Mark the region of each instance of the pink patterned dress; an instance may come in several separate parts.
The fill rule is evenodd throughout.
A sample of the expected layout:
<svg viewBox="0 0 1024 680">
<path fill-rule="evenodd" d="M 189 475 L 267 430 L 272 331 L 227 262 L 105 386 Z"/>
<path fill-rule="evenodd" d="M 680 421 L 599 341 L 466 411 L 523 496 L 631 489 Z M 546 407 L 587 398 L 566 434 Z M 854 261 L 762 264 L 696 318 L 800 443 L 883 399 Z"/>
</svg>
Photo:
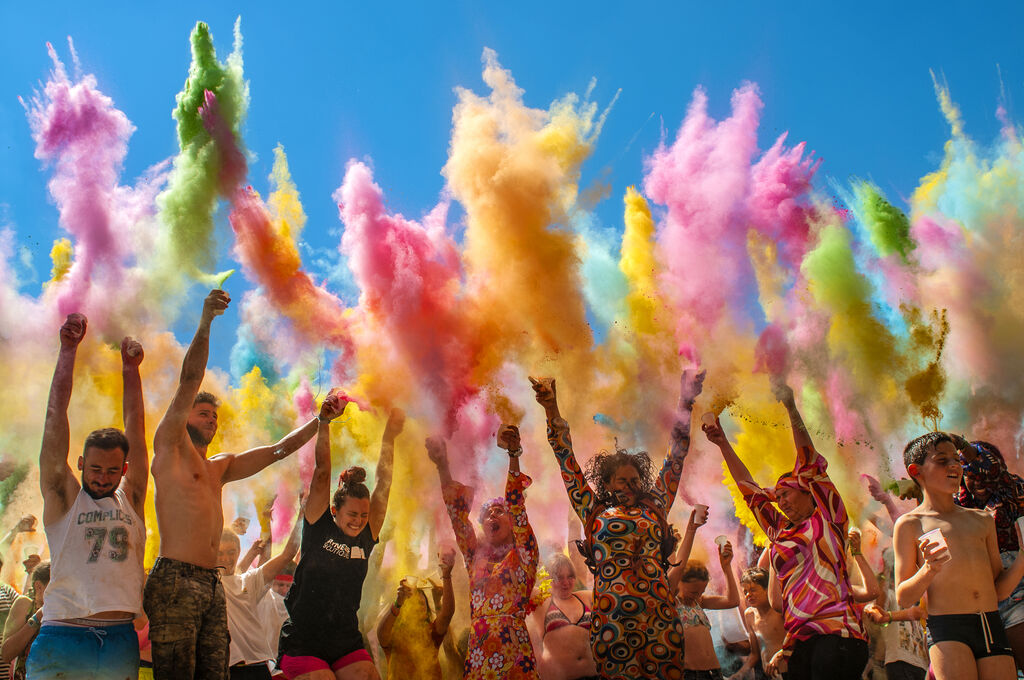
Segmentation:
<svg viewBox="0 0 1024 680">
<path fill-rule="evenodd" d="M 525 510 L 523 490 L 533 481 L 526 474 L 510 472 L 506 482 L 505 501 L 512 525 L 513 547 L 502 555 L 493 554 L 486 545 L 478 545 L 477 536 L 468 516 L 473 494 L 471 489 L 457 482 L 444 485 L 443 496 L 458 544 L 469 570 L 471 597 L 471 630 L 464 670 L 465 680 L 539 679 L 536 661 L 524 618 L 535 580 L 539 556 L 537 542 Z"/>
<path fill-rule="evenodd" d="M 770 554 L 771 562 L 783 585 L 785 639 L 783 648 L 791 651 L 793 643 L 819 635 L 837 635 L 861 639 L 866 639 L 852 597 L 846 559 L 848 518 L 844 503 L 826 471 L 828 462 L 812 447 L 803 447 L 798 453 L 797 463 L 793 473 L 802 489 L 812 494 L 816 508 L 811 517 L 794 526 L 773 504 L 774 494 L 755 485 L 741 482 L 738 486 L 756 519 L 771 541 Z"/>
</svg>

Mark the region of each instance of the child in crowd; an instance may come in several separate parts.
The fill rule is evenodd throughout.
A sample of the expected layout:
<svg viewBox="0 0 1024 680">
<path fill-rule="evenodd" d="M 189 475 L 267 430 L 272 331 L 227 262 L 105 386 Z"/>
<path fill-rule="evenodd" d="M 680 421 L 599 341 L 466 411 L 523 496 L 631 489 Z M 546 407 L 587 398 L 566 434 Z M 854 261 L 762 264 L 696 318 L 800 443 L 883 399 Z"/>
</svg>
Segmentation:
<svg viewBox="0 0 1024 680">
<path fill-rule="evenodd" d="M 721 680 L 723 676 L 711 633 L 711 624 L 705 609 L 730 609 L 739 605 L 739 589 L 732 569 L 733 549 L 729 541 L 718 544 L 719 562 L 726 579 L 727 595 L 704 595 L 710 576 L 707 567 L 699 561 L 688 560 L 696 530 L 707 521 L 706 515 L 698 516 L 695 510 L 690 516 L 687 528 L 673 561 L 679 563 L 668 571 L 669 584 L 676 587 L 677 598 L 676 603 L 684 630 L 684 680 Z"/>
<path fill-rule="evenodd" d="M 880 650 L 879 660 L 883 666 L 886 680 L 925 680 L 928 667 L 928 657 L 925 634 L 921 621 L 926 615 L 922 607 L 915 605 L 905 609 L 899 609 L 890 579 L 883 574 L 879 574 L 879 579 L 885 587 L 875 602 L 868 604 L 864 611 L 865 618 L 879 628 L 877 633 Z"/>
<path fill-rule="evenodd" d="M 744 621 L 751 638 L 751 653 L 737 675 L 742 677 L 748 669 L 761 668 L 765 677 L 780 678 L 782 674 L 768 675 L 766 669 L 767 664 L 782 647 L 785 637 L 784 620 L 782 614 L 770 606 L 768 597 L 769 577 L 769 570 L 759 567 L 753 567 L 744 571 L 740 579 L 740 586 L 746 605 L 744 613 Z"/>
<path fill-rule="evenodd" d="M 1024 575 L 1024 561 L 1019 555 L 1008 569 L 1004 569 L 999 555 L 994 519 L 987 512 L 955 506 L 954 497 L 960 487 L 962 467 L 953 438 L 944 432 L 932 432 L 911 441 L 904 450 L 904 460 L 909 475 L 922 489 L 923 503 L 896 521 L 894 537 L 897 600 L 901 607 L 909 607 L 928 595 L 929 654 L 932 671 L 938 680 L 973 678 L 1010 679 L 1016 676 L 1014 661 L 997 608 L 998 600 L 1008 597 Z"/>
</svg>

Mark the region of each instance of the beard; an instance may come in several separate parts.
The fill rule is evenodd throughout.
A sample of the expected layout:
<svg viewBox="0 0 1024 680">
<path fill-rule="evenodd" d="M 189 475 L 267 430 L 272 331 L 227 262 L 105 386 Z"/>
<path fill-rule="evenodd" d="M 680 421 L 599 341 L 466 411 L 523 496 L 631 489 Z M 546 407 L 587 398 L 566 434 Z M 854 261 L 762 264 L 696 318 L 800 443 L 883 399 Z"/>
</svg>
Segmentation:
<svg viewBox="0 0 1024 680">
<path fill-rule="evenodd" d="M 194 445 L 200 447 L 206 447 L 211 443 L 212 437 L 206 438 L 199 429 L 187 423 L 186 428 L 190 438 Z"/>
<path fill-rule="evenodd" d="M 109 491 L 103 492 L 98 492 L 85 482 L 84 473 L 81 478 L 82 489 L 92 498 L 95 500 L 99 500 L 105 498 L 112 497 L 115 493 L 119 485 L 114 485 Z"/>
</svg>

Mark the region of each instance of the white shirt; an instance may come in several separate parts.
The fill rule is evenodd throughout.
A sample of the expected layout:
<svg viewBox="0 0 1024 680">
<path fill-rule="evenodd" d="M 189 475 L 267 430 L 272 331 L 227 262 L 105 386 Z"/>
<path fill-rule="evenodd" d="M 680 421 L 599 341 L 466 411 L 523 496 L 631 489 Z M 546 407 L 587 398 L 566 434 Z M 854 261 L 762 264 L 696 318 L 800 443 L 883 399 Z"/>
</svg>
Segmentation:
<svg viewBox="0 0 1024 680">
<path fill-rule="evenodd" d="M 259 604 L 258 615 L 265 627 L 268 644 L 273 652 L 273 659 L 277 657 L 279 647 L 280 635 L 283 624 L 288 618 L 289 614 L 285 606 L 285 598 L 271 589 Z"/>
<path fill-rule="evenodd" d="M 142 612 L 143 562 L 146 535 L 144 521 L 135 511 L 123 490 L 119 487 L 112 496 L 96 500 L 81 489 L 67 515 L 45 528 L 51 554 L 51 580 L 46 591 L 46 605 L 43 610 L 43 621 L 57 621 L 75 618 L 87 618 L 97 613 L 109 611 Z"/>
<path fill-rule="evenodd" d="M 265 662 L 277 657 L 268 644 L 265 624 L 259 614 L 259 604 L 269 590 L 270 584 L 265 580 L 262 565 L 242 573 L 223 576 L 222 581 L 225 591 L 230 642 L 229 664 L 243 663 L 250 664 Z"/>
</svg>

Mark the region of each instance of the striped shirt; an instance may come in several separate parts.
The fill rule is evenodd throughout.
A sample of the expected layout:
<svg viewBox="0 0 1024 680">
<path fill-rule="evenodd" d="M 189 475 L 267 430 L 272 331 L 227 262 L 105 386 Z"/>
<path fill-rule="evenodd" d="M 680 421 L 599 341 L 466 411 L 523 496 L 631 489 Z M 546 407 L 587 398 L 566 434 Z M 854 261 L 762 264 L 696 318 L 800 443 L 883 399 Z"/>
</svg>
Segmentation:
<svg viewBox="0 0 1024 680">
<path fill-rule="evenodd" d="M 812 494 L 816 508 L 810 517 L 795 526 L 773 505 L 774 493 L 749 483 L 742 483 L 738 485 L 757 521 L 771 542 L 770 553 L 771 562 L 782 583 L 784 626 L 787 633 L 782 647 L 790 651 L 796 641 L 805 640 L 817 635 L 835 635 L 865 639 L 858 615 L 854 607 L 846 561 L 846 543 L 848 516 L 842 499 L 826 472 L 827 461 L 811 447 L 803 447 L 798 453 L 797 463 L 793 473 L 802 488 Z"/>
<path fill-rule="evenodd" d="M 0 583 L 0 631 L 2 631 L 14 602 L 19 596 L 16 590 L 5 583 Z M 0 663 L 0 680 L 8 680 L 10 677 L 11 668 L 9 663 Z"/>
</svg>

